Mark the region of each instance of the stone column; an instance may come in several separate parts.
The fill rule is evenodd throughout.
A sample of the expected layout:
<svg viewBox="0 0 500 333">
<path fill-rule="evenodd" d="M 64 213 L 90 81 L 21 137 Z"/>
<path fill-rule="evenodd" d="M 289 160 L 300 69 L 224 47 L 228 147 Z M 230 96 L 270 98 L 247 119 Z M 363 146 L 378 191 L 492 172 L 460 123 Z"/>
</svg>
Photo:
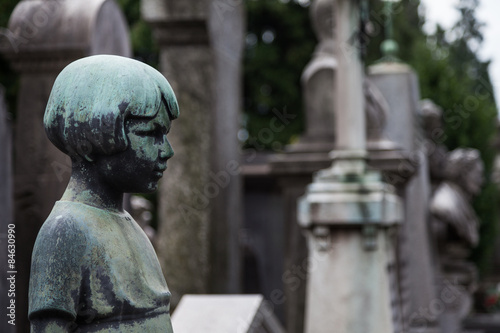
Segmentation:
<svg viewBox="0 0 500 333">
<path fill-rule="evenodd" d="M 399 264 L 399 277 L 403 306 L 403 323 L 405 331 L 432 333 L 439 332 L 437 320 L 439 313 L 433 313 L 433 307 L 439 300 L 436 295 L 432 257 L 432 245 L 428 221 L 429 217 L 429 200 L 431 193 L 428 162 L 424 145 L 421 123 L 419 119 L 419 101 L 418 78 L 410 67 L 401 63 L 389 62 L 372 66 L 369 70 L 372 81 L 383 94 L 390 106 L 390 113 L 387 119 L 387 125 L 385 133 L 389 139 L 399 143 L 405 153 L 409 155 L 409 162 L 401 163 L 398 168 L 399 174 L 395 174 L 394 179 L 395 186 L 416 168 L 415 175 L 408 183 L 403 193 L 405 212 L 405 219 L 399 231 Z"/>
<path fill-rule="evenodd" d="M 7 266 L 9 257 L 7 249 L 8 231 L 12 225 L 13 221 L 13 205 L 12 180 L 13 176 L 12 171 L 12 151 L 11 128 L 11 124 L 8 117 L 7 108 L 4 99 L 4 88 L 0 85 L 0 185 L 0 256 L 0 267 L 2 267 L 0 274 L 0 306 L 2 310 L 0 314 L 3 319 L 0 323 L 0 331 L 7 333 L 15 332 L 15 327 L 7 322 L 11 319 L 7 315 L 11 311 L 6 307 L 9 307 L 12 298 L 8 297 L 10 284 L 6 277 L 9 277 Z"/>
<path fill-rule="evenodd" d="M 243 12 L 242 3 L 213 1 L 142 0 L 142 14 L 153 28 L 154 35 L 160 47 L 160 71 L 167 77 L 178 97 L 181 115 L 175 122 L 169 137 L 176 154 L 169 164 L 169 169 L 160 189 L 159 204 L 159 214 L 158 255 L 172 293 L 174 306 L 185 293 L 235 293 L 239 291 L 240 253 L 238 243 L 238 233 L 241 221 L 241 202 L 237 135 L 241 90 L 240 78 L 243 41 Z"/>
<path fill-rule="evenodd" d="M 11 62 L 12 67 L 20 73 L 20 86 L 18 95 L 16 127 L 14 140 L 15 160 L 14 191 L 15 205 L 14 218 L 16 226 L 16 267 L 17 271 L 16 286 L 16 327 L 18 332 L 27 332 L 29 328 L 27 312 L 28 287 L 32 248 L 39 229 L 51 210 L 55 202 L 63 193 L 71 172 L 71 163 L 68 157 L 55 148 L 46 137 L 43 125 L 43 117 L 47 101 L 54 81 L 59 72 L 69 63 L 81 57 L 102 53 L 130 56 L 131 51 L 126 22 L 117 4 L 112 0 L 39 0 L 37 1 L 21 1 L 14 10 L 9 21 L 9 36 L 0 41 L 1 51 Z"/>
<path fill-rule="evenodd" d="M 401 207 L 399 198 L 394 194 L 392 187 L 380 181 L 380 173 L 366 171 L 366 142 L 363 87 L 363 69 L 359 56 L 359 40 L 355 37 L 359 23 L 358 2 L 349 0 L 336 0 L 336 8 L 338 73 L 336 79 L 337 110 L 335 127 L 336 139 L 336 149 L 330 155 L 335 159 L 332 167 L 318 173 L 299 202 L 299 223 L 309 231 L 308 241 L 309 249 L 309 272 L 307 288 L 305 333 L 335 332 L 346 333 L 393 332 L 389 266 L 394 260 L 394 246 L 391 234 L 393 227 L 401 218 Z"/>
</svg>

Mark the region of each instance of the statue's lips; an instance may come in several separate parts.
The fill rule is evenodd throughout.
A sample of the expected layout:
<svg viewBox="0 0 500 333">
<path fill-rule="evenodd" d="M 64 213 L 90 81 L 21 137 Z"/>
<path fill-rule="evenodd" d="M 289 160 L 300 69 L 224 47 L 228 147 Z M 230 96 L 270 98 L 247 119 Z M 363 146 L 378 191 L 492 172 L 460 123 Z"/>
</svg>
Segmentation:
<svg viewBox="0 0 500 333">
<path fill-rule="evenodd" d="M 168 168 L 166 166 L 162 167 L 164 166 L 156 168 L 153 170 L 155 175 L 156 176 L 160 178 L 163 176 L 163 172 Z"/>
</svg>

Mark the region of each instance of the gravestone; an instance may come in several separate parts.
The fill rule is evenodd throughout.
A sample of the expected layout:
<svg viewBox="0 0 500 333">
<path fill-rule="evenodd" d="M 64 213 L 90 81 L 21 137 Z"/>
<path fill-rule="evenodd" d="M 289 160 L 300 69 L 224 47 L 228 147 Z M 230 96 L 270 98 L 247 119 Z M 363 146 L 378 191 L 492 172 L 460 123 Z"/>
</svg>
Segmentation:
<svg viewBox="0 0 500 333">
<path fill-rule="evenodd" d="M 409 175 L 415 173 L 403 190 L 405 217 L 400 229 L 398 239 L 398 280 L 400 284 L 402 303 L 403 328 L 411 332 L 439 332 L 437 320 L 438 315 L 423 316 L 422 311 L 428 311 L 436 298 L 433 264 L 431 256 L 432 246 L 428 221 L 428 214 L 429 200 L 431 190 L 427 157 L 423 142 L 421 125 L 419 121 L 419 94 L 417 77 L 413 70 L 404 64 L 392 62 L 388 63 L 383 62 L 369 68 L 370 77 L 373 83 L 378 87 L 390 106 L 385 134 L 387 138 L 399 144 L 403 150 L 409 157 L 409 161 L 402 161 L 398 166 L 392 182 L 394 186 L 407 181 Z"/>
<path fill-rule="evenodd" d="M 0 85 L 0 185 L 0 243 L 2 250 L 0 253 L 0 259 L 2 270 L 0 274 L 0 306 L 2 310 L 0 313 L 3 319 L 0 323 L 0 331 L 7 333 L 15 332 L 15 327 L 7 322 L 13 319 L 8 316 L 11 310 L 7 308 L 12 306 L 9 301 L 16 298 L 9 296 L 10 282 L 7 278 L 9 277 L 7 266 L 9 258 L 8 245 L 9 230 L 16 231 L 13 227 L 13 207 L 12 184 L 12 153 L 11 124 L 8 116 L 7 109 L 4 98 L 4 88 Z"/>
<path fill-rule="evenodd" d="M 154 36 L 160 47 L 160 71 L 169 78 L 175 91 L 179 91 L 178 100 L 184 114 L 171 133 L 171 141 L 180 157 L 169 165 L 169 180 L 161 185 L 159 200 L 159 215 L 160 223 L 157 241 L 159 257 L 173 294 L 173 304 L 177 303 L 183 294 L 239 292 L 240 286 L 240 251 L 238 243 L 238 233 L 241 226 L 240 162 L 237 136 L 241 98 L 241 59 L 243 44 L 243 6 L 241 2 L 210 1 L 144 0 L 142 4 L 142 15 L 152 27 Z"/>
<path fill-rule="evenodd" d="M 446 154 L 442 162 L 444 177 L 433 192 L 430 204 L 432 235 L 435 243 L 436 273 L 436 281 L 440 296 L 447 292 L 448 298 L 441 297 L 441 303 L 445 306 L 439 316 L 442 332 L 453 332 L 461 330 L 463 321 L 473 308 L 473 299 L 472 294 L 476 291 L 478 280 L 478 271 L 474 264 L 468 260 L 472 248 L 478 245 L 479 239 L 479 219 L 472 206 L 472 199 L 480 192 L 483 181 L 484 166 L 478 150 L 469 148 L 458 148 Z"/>
<path fill-rule="evenodd" d="M 17 244 L 23 244 L 17 248 L 17 270 L 24 273 L 17 275 L 17 332 L 24 332 L 28 330 L 27 310 L 28 284 L 32 248 L 39 228 L 48 215 L 55 201 L 59 199 L 68 181 L 71 169 L 71 160 L 52 146 L 46 137 L 42 124 L 43 113 L 54 81 L 58 73 L 69 63 L 84 56 L 103 53 L 131 56 L 131 51 L 128 30 L 124 16 L 114 0 L 48 0 L 46 1 L 21 1 L 14 10 L 10 18 L 8 27 L 9 35 L 0 40 L 0 50 L 20 75 L 15 135 L 14 218 L 16 224 Z"/>
<path fill-rule="evenodd" d="M 217 333 L 283 333 L 285 332 L 273 314 L 272 308 L 264 299 L 261 295 L 184 295 L 172 317 L 172 322 L 175 333 L 190 333 L 194 332 Z"/>
</svg>

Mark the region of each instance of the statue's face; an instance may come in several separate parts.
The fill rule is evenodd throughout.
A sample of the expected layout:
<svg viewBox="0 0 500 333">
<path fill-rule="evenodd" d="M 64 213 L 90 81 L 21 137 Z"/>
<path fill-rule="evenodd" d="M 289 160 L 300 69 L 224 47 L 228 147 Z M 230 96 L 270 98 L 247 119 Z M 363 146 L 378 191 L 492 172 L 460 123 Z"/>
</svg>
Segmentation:
<svg viewBox="0 0 500 333">
<path fill-rule="evenodd" d="M 484 181 L 483 173 L 484 171 L 483 163 L 480 160 L 471 166 L 467 172 L 465 178 L 466 185 L 465 185 L 470 194 L 477 195 L 481 191 L 481 187 Z"/>
<path fill-rule="evenodd" d="M 127 120 L 125 124 L 125 130 L 129 143 L 128 147 L 125 151 L 115 154 L 98 158 L 96 162 L 103 183 L 107 184 L 116 190 L 126 193 L 148 193 L 156 190 L 158 186 L 158 182 L 167 166 L 167 160 L 173 156 L 173 150 L 166 136 L 170 129 L 171 123 L 164 105 L 161 109 L 154 119 L 135 118 Z"/>
</svg>

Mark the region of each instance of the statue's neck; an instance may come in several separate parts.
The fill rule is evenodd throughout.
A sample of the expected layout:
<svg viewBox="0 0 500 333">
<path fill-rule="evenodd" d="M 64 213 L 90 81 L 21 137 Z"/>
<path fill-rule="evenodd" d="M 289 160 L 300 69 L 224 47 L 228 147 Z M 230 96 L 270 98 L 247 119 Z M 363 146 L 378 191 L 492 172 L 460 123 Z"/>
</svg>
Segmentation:
<svg viewBox="0 0 500 333">
<path fill-rule="evenodd" d="M 78 202 L 99 208 L 119 212 L 123 212 L 123 192 L 117 191 L 104 181 L 103 181 L 99 175 L 91 165 L 86 165 L 88 166 L 73 167 L 71 178 L 61 200 L 66 201 Z"/>
</svg>

